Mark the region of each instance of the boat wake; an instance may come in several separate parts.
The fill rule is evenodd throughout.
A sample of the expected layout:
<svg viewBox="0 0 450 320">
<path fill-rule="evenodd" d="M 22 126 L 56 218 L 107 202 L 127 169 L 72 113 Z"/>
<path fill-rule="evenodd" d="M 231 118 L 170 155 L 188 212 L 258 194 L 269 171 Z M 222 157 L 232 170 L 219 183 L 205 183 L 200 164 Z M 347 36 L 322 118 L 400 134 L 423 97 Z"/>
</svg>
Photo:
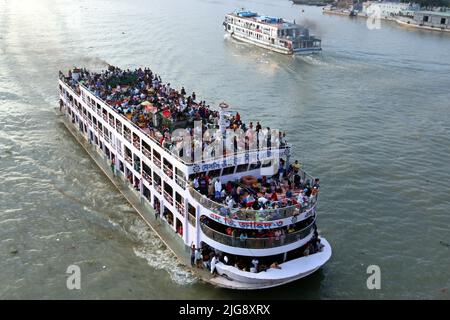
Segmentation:
<svg viewBox="0 0 450 320">
<path fill-rule="evenodd" d="M 295 55 L 294 58 L 297 59 L 298 59 L 308 64 L 313 65 L 326 66 L 330 64 L 323 60 L 323 59 L 320 55 Z"/>
<path fill-rule="evenodd" d="M 191 273 L 178 263 L 177 259 L 174 255 L 164 244 L 158 237 L 143 221 L 136 219 L 133 225 L 129 229 L 133 236 L 138 238 L 138 239 L 141 244 L 133 248 L 135 255 L 148 261 L 147 264 L 156 269 L 166 271 L 169 275 L 172 281 L 180 285 L 187 285 L 195 283 L 197 280 Z"/>
</svg>

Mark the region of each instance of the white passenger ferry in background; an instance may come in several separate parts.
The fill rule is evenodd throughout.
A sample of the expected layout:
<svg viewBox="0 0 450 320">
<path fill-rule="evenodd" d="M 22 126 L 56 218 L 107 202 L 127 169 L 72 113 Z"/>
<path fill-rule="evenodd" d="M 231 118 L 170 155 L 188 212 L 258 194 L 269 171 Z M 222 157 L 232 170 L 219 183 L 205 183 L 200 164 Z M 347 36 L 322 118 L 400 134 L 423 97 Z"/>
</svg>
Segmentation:
<svg viewBox="0 0 450 320">
<path fill-rule="evenodd" d="M 294 22 L 286 21 L 280 18 L 259 15 L 255 12 L 242 10 L 227 14 L 223 23 L 225 29 L 233 38 L 284 54 L 290 55 L 295 54 L 306 54 L 317 53 L 321 51 L 321 40 L 311 35 L 308 28 L 299 25 Z"/>
<path fill-rule="evenodd" d="M 203 156 L 199 159 L 183 154 L 175 146 L 187 139 L 174 136 L 175 128 L 189 129 L 193 120 L 201 120 L 204 126 L 223 132 L 227 128 L 245 128 L 247 133 L 254 132 L 251 125 L 244 125 L 238 114 L 232 115 L 226 110 L 227 104 L 220 104 L 220 110 L 211 109 L 193 95 L 187 95 L 184 89 L 176 91 L 148 69 L 124 70 L 114 67 L 100 73 L 89 72 L 85 69 L 73 69 L 66 75 L 59 73 L 60 108 L 68 128 L 93 146 L 124 184 L 129 185 L 136 200 L 148 206 L 147 223 L 153 224 L 160 220 L 184 249 L 185 259 L 194 246 L 203 250 L 196 253 L 203 266 L 216 270 L 219 276 L 211 276 L 210 272 L 199 271 L 203 279 L 217 286 L 236 289 L 259 289 L 281 285 L 311 274 L 327 262 L 331 256 L 331 248 L 326 239 L 319 236 L 316 224 L 316 214 L 319 180 L 307 174 L 295 162 L 290 176 L 281 176 L 275 164 L 280 161 L 286 169 L 290 163 L 290 147 L 280 133 L 280 143 L 275 143 L 278 137 L 269 137 L 267 141 L 251 147 L 241 140 L 221 155 Z M 256 132 L 264 131 L 257 123 Z M 202 145 L 207 148 L 210 140 Z"/>
</svg>

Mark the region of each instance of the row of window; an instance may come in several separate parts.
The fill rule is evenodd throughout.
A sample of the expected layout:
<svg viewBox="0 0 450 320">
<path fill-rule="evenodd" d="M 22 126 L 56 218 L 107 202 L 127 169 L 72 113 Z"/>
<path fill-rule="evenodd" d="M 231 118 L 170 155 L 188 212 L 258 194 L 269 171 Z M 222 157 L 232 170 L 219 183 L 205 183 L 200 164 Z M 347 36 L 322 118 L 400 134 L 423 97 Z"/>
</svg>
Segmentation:
<svg viewBox="0 0 450 320">
<path fill-rule="evenodd" d="M 123 137 L 137 149 L 144 154 L 144 156 L 161 168 L 161 164 L 163 164 L 163 168 L 169 177 L 173 179 L 173 165 L 165 157 L 161 162 L 161 154 L 154 149 L 152 149 L 148 143 L 143 140 L 141 142 L 140 136 L 134 132 L 120 120 L 116 118 L 92 98 L 83 91 L 81 91 L 82 99 L 92 107 L 97 109 L 97 113 L 102 115 L 105 121 L 109 123 L 111 127 L 115 128 L 116 132 Z M 69 94 L 71 101 L 73 101 L 78 108 L 82 108 L 82 112 L 86 115 L 86 109 L 75 99 Z M 91 116 L 87 111 L 89 120 L 94 122 L 94 126 L 99 126 L 101 130 L 101 123 L 97 122 L 96 118 Z M 184 173 L 176 167 L 176 175 L 183 180 L 185 180 Z M 132 158 L 131 150 L 125 147 L 124 157 L 128 156 Z M 104 130 L 111 140 L 111 135 L 105 126 Z M 68 93 L 61 86 L 59 87 L 63 92 Z"/>
</svg>

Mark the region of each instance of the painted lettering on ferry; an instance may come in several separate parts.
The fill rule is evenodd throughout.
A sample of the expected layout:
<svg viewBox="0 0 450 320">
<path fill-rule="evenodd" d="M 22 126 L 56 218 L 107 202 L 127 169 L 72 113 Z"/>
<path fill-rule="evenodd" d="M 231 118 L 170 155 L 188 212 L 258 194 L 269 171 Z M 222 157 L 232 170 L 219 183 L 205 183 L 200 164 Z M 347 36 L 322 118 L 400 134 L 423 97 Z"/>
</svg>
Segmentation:
<svg viewBox="0 0 450 320">
<path fill-rule="evenodd" d="M 233 219 L 232 219 L 225 217 L 224 219 L 224 223 L 230 226 L 234 226 L 236 225 Z"/>
<path fill-rule="evenodd" d="M 218 222 L 222 222 L 222 217 L 219 216 L 219 215 L 212 213 L 211 215 L 210 213 L 210 218 L 211 218 L 216 221 Z"/>
<path fill-rule="evenodd" d="M 208 215 L 212 219 L 222 224 L 241 228 L 246 229 L 267 229 L 281 227 L 286 223 L 282 220 L 270 221 L 264 222 L 266 221 L 247 221 L 235 220 L 231 218 L 227 217 L 223 217 L 217 214 L 212 213 Z M 290 223 L 293 223 L 293 218 L 289 219 Z"/>
</svg>

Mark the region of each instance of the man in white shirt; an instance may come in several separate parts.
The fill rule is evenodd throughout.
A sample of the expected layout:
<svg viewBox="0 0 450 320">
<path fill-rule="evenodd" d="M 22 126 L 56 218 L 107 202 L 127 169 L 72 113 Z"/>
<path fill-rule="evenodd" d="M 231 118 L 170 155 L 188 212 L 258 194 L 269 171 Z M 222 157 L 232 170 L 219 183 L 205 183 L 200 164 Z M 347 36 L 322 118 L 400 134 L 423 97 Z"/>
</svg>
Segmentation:
<svg viewBox="0 0 450 320">
<path fill-rule="evenodd" d="M 232 196 L 228 196 L 226 201 L 228 208 L 232 209 L 236 203 L 233 198 Z"/>
<path fill-rule="evenodd" d="M 214 255 L 211 261 L 211 274 L 213 274 L 217 273 L 216 267 L 217 259 L 215 255 Z"/>
<path fill-rule="evenodd" d="M 255 270 L 255 272 L 257 271 L 259 262 L 258 259 L 254 258 L 252 261 L 252 264 Z"/>
<path fill-rule="evenodd" d="M 198 177 L 195 177 L 193 181 L 194 189 L 198 191 L 199 187 L 199 182 Z"/>
<path fill-rule="evenodd" d="M 265 205 L 268 200 L 268 199 L 263 196 L 262 196 L 258 198 L 258 202 L 262 205 Z"/>
<path fill-rule="evenodd" d="M 221 195 L 222 187 L 221 183 L 219 179 L 216 179 L 214 186 L 215 190 L 215 199 L 220 199 Z"/>
</svg>

